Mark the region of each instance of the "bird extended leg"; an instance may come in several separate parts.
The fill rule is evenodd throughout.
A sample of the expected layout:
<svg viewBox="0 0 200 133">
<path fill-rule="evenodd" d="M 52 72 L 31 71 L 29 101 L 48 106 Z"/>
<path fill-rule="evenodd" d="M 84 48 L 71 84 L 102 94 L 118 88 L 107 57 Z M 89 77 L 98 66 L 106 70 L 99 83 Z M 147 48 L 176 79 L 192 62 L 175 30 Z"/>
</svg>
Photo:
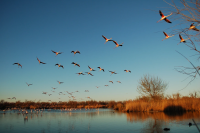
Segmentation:
<svg viewBox="0 0 200 133">
<path fill-rule="evenodd" d="M 159 19 L 161 20 L 157 21 L 157 23 L 161 21 L 162 20 L 164 19 Z"/>
</svg>

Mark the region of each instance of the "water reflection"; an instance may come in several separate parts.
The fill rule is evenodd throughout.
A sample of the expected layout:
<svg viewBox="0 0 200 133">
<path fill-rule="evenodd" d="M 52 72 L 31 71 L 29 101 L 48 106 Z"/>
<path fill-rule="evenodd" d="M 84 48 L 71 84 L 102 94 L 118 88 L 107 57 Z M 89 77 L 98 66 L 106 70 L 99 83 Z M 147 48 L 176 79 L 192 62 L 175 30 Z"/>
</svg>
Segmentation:
<svg viewBox="0 0 200 133">
<path fill-rule="evenodd" d="M 159 133 L 165 132 L 168 130 L 163 130 L 164 128 L 170 130 L 171 126 L 174 131 L 174 125 L 180 125 L 184 126 L 184 129 L 186 126 L 190 127 L 192 123 L 192 119 L 196 119 L 194 120 L 196 121 L 198 126 L 200 126 L 200 112 L 183 112 L 177 113 L 169 112 L 165 113 L 161 112 L 135 112 L 133 113 L 126 113 L 127 119 L 128 122 L 134 123 L 139 122 L 144 123 L 141 132 L 148 133 L 152 133 L 156 132 Z M 188 132 L 198 132 L 198 130 L 194 126 L 191 130 L 188 128 L 187 127 Z M 175 128 L 175 131 L 179 132 L 181 132 L 176 129 L 178 128 Z M 185 130 L 184 132 L 186 132 Z"/>
<path fill-rule="evenodd" d="M 27 115 L 24 119 L 24 125 L 27 121 L 28 123 L 28 117 Z"/>
<path fill-rule="evenodd" d="M 173 113 L 167 112 L 169 113 L 157 112 L 140 112 L 126 113 L 127 119 L 127 121 L 132 122 L 140 121 L 143 122 L 150 118 L 155 119 L 157 119 L 162 120 L 167 122 L 172 121 L 177 121 L 192 120 L 194 117 L 194 119 L 199 121 L 200 119 L 200 112 L 196 111 L 198 112 L 188 112 L 182 113 L 184 112 L 178 113 Z"/>
<path fill-rule="evenodd" d="M 148 133 L 155 133 L 153 132 L 162 133 L 163 131 L 163 127 L 165 123 L 164 121 L 155 119 L 148 119 L 146 123 L 144 124 L 144 128 L 142 128 L 141 132 Z"/>
<path fill-rule="evenodd" d="M 0 132 L 5 133 L 9 132 L 13 133 L 20 132 L 30 132 L 41 133 L 52 132 L 59 133 L 57 132 L 63 133 L 70 132 L 90 132 L 90 133 L 94 132 L 120 133 L 127 133 L 131 132 L 146 133 L 152 133 L 156 132 L 158 133 L 167 132 L 162 129 L 167 128 L 171 128 L 170 133 L 181 132 L 188 133 L 186 132 L 193 133 L 198 132 L 195 126 L 188 127 L 189 122 L 193 123 L 191 119 L 195 119 L 196 123 L 200 126 L 200 112 L 190 112 L 178 114 L 172 114 L 160 112 L 140 112 L 128 113 L 118 112 L 108 109 L 103 109 L 95 110 L 97 109 L 83 110 L 85 109 L 79 110 L 68 111 L 54 110 L 52 109 L 51 111 L 47 110 L 39 111 L 33 111 L 27 110 L 32 113 L 24 114 L 20 113 L 17 111 L 10 111 L 9 114 L 7 110 L 5 115 L 0 110 Z"/>
</svg>

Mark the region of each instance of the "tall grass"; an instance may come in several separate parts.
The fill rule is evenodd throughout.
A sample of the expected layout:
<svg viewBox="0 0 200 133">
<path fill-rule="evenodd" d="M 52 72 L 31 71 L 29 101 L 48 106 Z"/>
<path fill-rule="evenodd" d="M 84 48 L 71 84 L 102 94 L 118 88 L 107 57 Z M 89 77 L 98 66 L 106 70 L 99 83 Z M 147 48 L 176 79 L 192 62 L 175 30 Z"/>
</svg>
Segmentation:
<svg viewBox="0 0 200 133">
<path fill-rule="evenodd" d="M 164 112 L 173 111 L 177 112 L 184 111 L 200 111 L 200 98 L 195 98 L 185 97 L 187 98 L 170 99 L 166 99 L 154 101 L 135 100 L 130 101 L 130 100 L 126 102 L 126 105 L 124 111 L 134 112 L 135 111 L 166 111 Z"/>
</svg>

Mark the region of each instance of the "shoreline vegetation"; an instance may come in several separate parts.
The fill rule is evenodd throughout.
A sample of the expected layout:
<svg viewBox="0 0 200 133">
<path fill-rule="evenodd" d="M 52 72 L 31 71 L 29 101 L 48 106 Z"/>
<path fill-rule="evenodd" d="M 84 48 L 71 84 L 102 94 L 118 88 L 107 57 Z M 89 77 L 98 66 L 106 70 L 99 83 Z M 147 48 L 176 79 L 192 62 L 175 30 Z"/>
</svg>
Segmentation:
<svg viewBox="0 0 200 133">
<path fill-rule="evenodd" d="M 18 101 L 14 102 L 9 102 L 2 100 L 1 99 L 0 106 L 0 110 L 17 109 L 58 109 L 79 108 L 111 108 L 115 110 L 126 112 L 153 112 L 151 111 L 160 112 L 172 112 L 177 113 L 189 111 L 200 111 L 200 98 L 183 96 L 185 97 L 182 97 L 166 98 L 155 100 L 155 99 L 150 100 L 150 98 L 145 97 L 141 97 L 134 100 L 122 101 L 97 101 L 93 100 L 89 101 L 77 101 L 57 102 L 40 102 L 28 101 L 22 102 Z"/>
<path fill-rule="evenodd" d="M 183 97 L 181 98 L 175 98 L 165 99 L 153 101 L 148 102 L 148 101 L 143 100 L 139 100 L 127 101 L 126 104 L 125 111 L 130 112 L 143 111 L 147 112 L 154 111 L 173 112 L 178 112 L 195 111 L 200 111 L 200 98 L 187 97 Z"/>
</svg>

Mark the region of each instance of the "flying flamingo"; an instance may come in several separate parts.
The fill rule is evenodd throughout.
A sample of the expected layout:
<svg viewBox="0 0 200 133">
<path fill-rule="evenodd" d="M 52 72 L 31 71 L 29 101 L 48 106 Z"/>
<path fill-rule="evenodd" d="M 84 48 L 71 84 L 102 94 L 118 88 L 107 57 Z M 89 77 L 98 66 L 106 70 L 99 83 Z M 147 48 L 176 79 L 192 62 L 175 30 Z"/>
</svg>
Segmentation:
<svg viewBox="0 0 200 133">
<path fill-rule="evenodd" d="M 161 40 L 163 41 L 164 40 L 170 38 L 168 37 L 173 37 L 175 35 L 169 36 L 164 32 L 163 32 L 165 36 L 165 39 Z"/>
<path fill-rule="evenodd" d="M 37 57 L 37 59 L 39 63 L 40 65 L 40 63 L 45 64 L 47 63 L 41 62 Z"/>
<path fill-rule="evenodd" d="M 122 82 L 118 81 L 116 82 L 120 83 Z"/>
<path fill-rule="evenodd" d="M 112 39 L 113 38 L 108 39 L 104 36 L 102 34 L 102 36 L 106 41 L 104 44 L 109 41 L 114 41 L 110 39 Z"/>
<path fill-rule="evenodd" d="M 86 75 L 81 72 L 78 73 L 75 73 L 79 75 L 78 76 L 82 74 L 82 75 Z"/>
<path fill-rule="evenodd" d="M 64 83 L 65 82 L 56 81 L 60 84 Z"/>
<path fill-rule="evenodd" d="M 113 85 L 113 81 L 108 81 L 111 82 Z"/>
<path fill-rule="evenodd" d="M 87 73 L 88 75 L 95 76 L 93 75 L 89 72 L 84 72 Z"/>
<path fill-rule="evenodd" d="M 197 31 L 199 31 L 195 26 L 193 22 L 190 26 L 189 31 L 191 29 Z"/>
<path fill-rule="evenodd" d="M 13 65 L 17 64 L 18 65 L 18 69 L 20 65 L 22 69 L 22 65 L 18 63 L 14 63 Z"/>
<path fill-rule="evenodd" d="M 29 86 L 33 84 L 28 84 L 27 82 L 25 83 Z"/>
<path fill-rule="evenodd" d="M 78 65 L 76 66 L 80 67 L 80 65 L 74 62 L 70 63 L 75 65 L 74 66 Z"/>
<path fill-rule="evenodd" d="M 113 74 L 118 74 L 116 73 L 115 72 L 114 70 L 114 72 L 112 71 L 107 70 L 112 73 L 110 74 L 112 75 Z"/>
<path fill-rule="evenodd" d="M 168 20 L 167 17 L 173 14 L 172 12 L 170 15 L 166 16 L 164 16 L 162 12 L 159 10 L 159 11 L 161 18 L 158 22 L 157 20 L 157 23 L 162 20 L 164 20 L 169 23 L 170 23 L 172 22 Z"/>
<path fill-rule="evenodd" d="M 104 86 L 108 86 L 110 85 L 106 85 Z"/>
<path fill-rule="evenodd" d="M 52 50 L 51 51 L 56 54 L 55 58 L 58 54 L 64 53 L 62 52 L 58 51 L 60 52 L 56 52 Z"/>
<path fill-rule="evenodd" d="M 93 69 L 95 68 L 91 68 L 90 66 L 87 67 L 91 70 L 89 71 L 97 71 Z"/>
<path fill-rule="evenodd" d="M 123 70 L 126 72 L 130 72 L 131 74 L 131 71 L 129 70 Z"/>
<path fill-rule="evenodd" d="M 16 97 L 11 98 L 14 99 L 16 100 Z"/>
<path fill-rule="evenodd" d="M 52 87 L 54 90 L 58 88 L 56 88 Z"/>
<path fill-rule="evenodd" d="M 76 50 L 77 51 L 72 51 L 70 52 L 75 54 L 74 55 L 77 53 L 81 54 L 80 53 L 80 51 Z"/>
<path fill-rule="evenodd" d="M 96 67 L 100 69 L 100 72 L 102 69 L 104 73 L 104 69 L 100 67 Z"/>
<path fill-rule="evenodd" d="M 47 94 L 47 92 L 43 92 L 42 94 Z"/>
<path fill-rule="evenodd" d="M 98 88 L 101 86 L 96 86 Z"/>
<path fill-rule="evenodd" d="M 55 66 L 58 65 L 58 70 L 60 66 L 61 67 L 64 69 L 64 66 L 59 64 L 55 64 Z"/>
<path fill-rule="evenodd" d="M 72 95 L 72 93 L 66 92 L 70 95 Z"/>
<path fill-rule="evenodd" d="M 179 33 L 179 37 L 181 40 L 177 45 L 182 42 L 185 43 L 187 42 L 185 41 L 191 38 L 185 39 L 183 39 L 181 35 Z"/>
<path fill-rule="evenodd" d="M 114 49 L 120 46 L 124 46 L 122 44 L 124 43 L 119 44 L 115 41 L 113 39 L 113 41 L 116 45 L 117 46 L 112 49 Z"/>
</svg>

